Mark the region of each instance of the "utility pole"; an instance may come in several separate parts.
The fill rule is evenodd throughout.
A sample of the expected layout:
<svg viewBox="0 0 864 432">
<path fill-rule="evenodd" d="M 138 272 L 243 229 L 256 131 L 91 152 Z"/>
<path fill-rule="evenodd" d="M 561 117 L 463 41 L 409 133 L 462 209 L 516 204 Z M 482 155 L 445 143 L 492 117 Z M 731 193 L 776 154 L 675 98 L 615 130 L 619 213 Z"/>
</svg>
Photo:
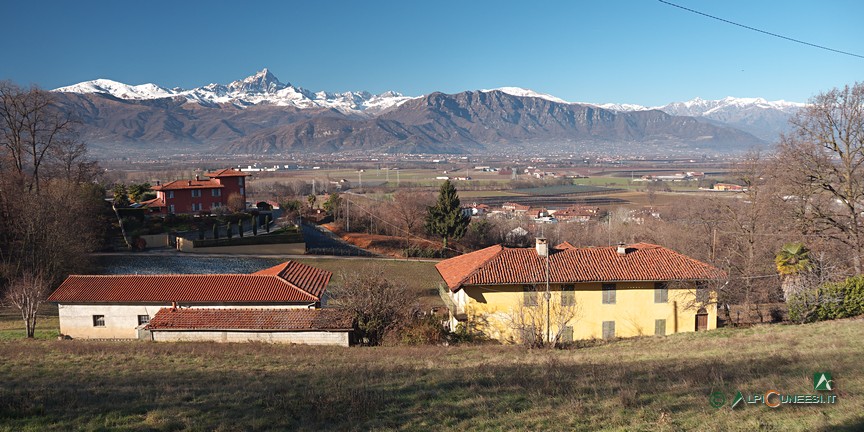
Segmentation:
<svg viewBox="0 0 864 432">
<path fill-rule="evenodd" d="M 711 250 L 711 261 L 713 262 L 715 259 L 716 248 L 717 234 L 717 229 L 715 226 L 713 229 L 713 236 Z"/>
<path fill-rule="evenodd" d="M 551 303 L 550 280 L 550 260 L 549 256 L 548 245 L 547 244 L 546 263 L 546 290 L 545 297 L 547 304 L 547 342 L 551 344 L 552 343 L 551 336 Z"/>
<path fill-rule="evenodd" d="M 358 170 L 358 178 L 359 188 L 362 188 L 362 170 Z"/>
<path fill-rule="evenodd" d="M 400 172 L 397 168 L 397 189 L 400 185 Z"/>
<path fill-rule="evenodd" d="M 312 194 L 315 195 L 316 195 L 316 183 L 314 177 L 312 180 Z"/>
<path fill-rule="evenodd" d="M 350 232 L 350 200 L 346 195 L 346 231 Z"/>
</svg>

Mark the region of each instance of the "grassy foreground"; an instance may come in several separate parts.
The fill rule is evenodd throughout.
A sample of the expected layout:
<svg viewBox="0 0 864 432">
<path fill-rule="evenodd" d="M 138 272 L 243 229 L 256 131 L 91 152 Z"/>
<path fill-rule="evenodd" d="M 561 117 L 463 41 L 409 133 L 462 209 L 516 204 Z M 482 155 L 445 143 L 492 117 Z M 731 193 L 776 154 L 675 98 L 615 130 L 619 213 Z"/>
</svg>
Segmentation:
<svg viewBox="0 0 864 432">
<path fill-rule="evenodd" d="M 864 358 L 864 319 L 795 326 L 778 325 L 626 340 L 569 350 L 531 350 L 509 346 L 341 348 L 244 344 L 0 340 L 0 430 L 268 430 L 272 429 L 483 430 L 859 430 L 864 427 Z M 782 406 L 773 410 L 765 405 L 714 409 L 709 404 L 709 394 L 718 389 L 731 398 L 737 390 L 755 393 L 773 389 L 788 393 L 813 393 L 812 374 L 817 371 L 833 372 L 838 405 Z"/>
</svg>

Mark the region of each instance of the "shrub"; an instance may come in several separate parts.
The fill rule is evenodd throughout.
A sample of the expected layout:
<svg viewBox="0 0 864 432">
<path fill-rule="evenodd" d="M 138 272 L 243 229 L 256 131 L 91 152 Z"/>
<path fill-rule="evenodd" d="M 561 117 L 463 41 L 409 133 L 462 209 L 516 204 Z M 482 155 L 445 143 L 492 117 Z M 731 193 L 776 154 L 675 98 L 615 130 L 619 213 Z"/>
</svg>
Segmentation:
<svg viewBox="0 0 864 432">
<path fill-rule="evenodd" d="M 792 295 L 787 301 L 789 312 L 789 316 L 792 321 L 800 323 L 853 317 L 864 314 L 864 276 L 853 276 L 842 282 L 834 283 L 828 283 L 816 289 L 805 290 Z"/>
<path fill-rule="evenodd" d="M 400 340 L 401 344 L 414 345 L 438 345 L 447 342 L 447 331 L 441 322 L 442 318 L 434 315 L 425 315 L 423 316 L 417 316 L 412 319 L 399 330 Z"/>
</svg>

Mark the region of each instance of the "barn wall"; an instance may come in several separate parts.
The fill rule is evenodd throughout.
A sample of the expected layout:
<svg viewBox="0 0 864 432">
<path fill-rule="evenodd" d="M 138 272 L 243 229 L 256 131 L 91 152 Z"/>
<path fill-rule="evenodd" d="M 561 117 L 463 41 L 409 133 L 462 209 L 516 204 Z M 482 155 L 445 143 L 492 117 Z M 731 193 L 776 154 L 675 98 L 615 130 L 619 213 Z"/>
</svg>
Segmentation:
<svg viewBox="0 0 864 432">
<path fill-rule="evenodd" d="M 334 331 L 330 332 L 318 331 L 274 332 L 240 331 L 174 331 L 152 330 L 153 340 L 161 342 L 194 341 L 239 342 L 259 342 L 305 344 L 310 345 L 326 345 L 349 346 L 349 331 Z"/>
<path fill-rule="evenodd" d="M 137 339 L 138 315 L 147 315 L 151 318 L 162 308 L 170 307 L 170 304 L 162 305 L 116 305 L 94 304 L 89 305 L 75 304 L 58 304 L 60 327 L 61 334 L 74 338 L 119 339 Z M 303 305 L 220 305 L 212 306 L 208 305 L 206 308 L 258 309 L 263 308 L 273 309 L 294 308 L 307 308 Z M 93 315 L 105 315 L 105 327 L 93 327 Z"/>
</svg>

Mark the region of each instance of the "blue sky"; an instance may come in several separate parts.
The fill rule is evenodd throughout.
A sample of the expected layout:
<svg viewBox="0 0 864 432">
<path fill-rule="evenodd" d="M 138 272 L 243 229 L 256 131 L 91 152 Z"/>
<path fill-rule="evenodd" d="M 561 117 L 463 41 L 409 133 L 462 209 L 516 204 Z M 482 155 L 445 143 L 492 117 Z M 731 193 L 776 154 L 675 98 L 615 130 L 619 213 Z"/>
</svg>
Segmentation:
<svg viewBox="0 0 864 432">
<path fill-rule="evenodd" d="M 209 1 L 9 1 L 3 5 L 4 34 L 13 36 L 0 59 L 0 79 L 52 88 L 103 77 L 131 84 L 151 82 L 167 87 L 191 88 L 213 82 L 228 83 L 267 67 L 281 80 L 315 91 L 365 90 L 377 93 L 392 89 L 408 95 L 515 86 L 552 94 L 569 101 L 634 103 L 651 106 L 698 97 L 713 99 L 731 96 L 804 101 L 816 93 L 864 79 L 864 60 L 789 42 L 706 18 L 651 0 L 565 1 L 311 1 L 242 3 Z M 740 23 L 820 45 L 864 55 L 864 1 L 719 1 L 669 0 L 678 4 Z"/>
</svg>

